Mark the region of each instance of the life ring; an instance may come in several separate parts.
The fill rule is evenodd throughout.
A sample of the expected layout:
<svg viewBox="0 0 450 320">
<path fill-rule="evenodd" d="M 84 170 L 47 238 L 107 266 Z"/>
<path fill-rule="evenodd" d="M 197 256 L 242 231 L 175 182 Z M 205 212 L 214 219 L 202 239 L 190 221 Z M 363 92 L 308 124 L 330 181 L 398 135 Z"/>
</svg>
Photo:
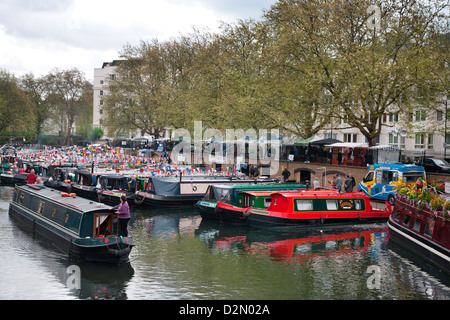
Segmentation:
<svg viewBox="0 0 450 320">
<path fill-rule="evenodd" d="M 75 197 L 76 195 L 76 193 L 61 193 L 61 196 L 64 197 Z"/>
</svg>

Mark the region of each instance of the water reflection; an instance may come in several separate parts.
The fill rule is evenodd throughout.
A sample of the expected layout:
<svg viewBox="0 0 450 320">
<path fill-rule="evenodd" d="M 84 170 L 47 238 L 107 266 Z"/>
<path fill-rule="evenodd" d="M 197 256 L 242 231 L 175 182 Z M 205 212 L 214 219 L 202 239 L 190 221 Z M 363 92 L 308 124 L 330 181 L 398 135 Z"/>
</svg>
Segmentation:
<svg viewBox="0 0 450 320">
<path fill-rule="evenodd" d="M 88 299 L 126 299 L 126 285 L 133 276 L 134 271 L 130 263 L 120 266 L 86 262 L 70 258 L 67 253 L 62 251 L 17 221 L 11 218 L 11 222 L 15 229 L 15 238 L 20 240 L 21 243 L 27 244 L 27 249 L 19 253 L 25 255 L 27 260 L 32 260 L 35 264 L 39 265 L 32 274 L 26 286 L 29 287 L 28 292 L 24 292 L 25 296 L 21 297 L 12 297 L 10 298 L 39 299 L 64 299 L 71 296 L 75 298 Z M 72 274 L 68 271 L 69 266 L 79 266 L 79 281 L 76 286 L 68 284 L 69 278 Z M 53 283 L 57 282 L 59 290 L 38 290 L 42 285 L 43 279 L 50 279 Z M 15 286 L 19 286 L 23 283 L 17 280 Z"/>
<path fill-rule="evenodd" d="M 436 278 L 426 272 L 418 273 L 413 277 L 404 277 L 406 267 L 403 263 L 403 258 L 395 259 L 388 248 L 389 236 L 386 224 L 375 224 L 292 232 L 275 232 L 239 226 L 222 225 L 215 221 L 201 220 L 200 216 L 189 209 L 184 211 L 154 209 L 147 212 L 143 211 L 139 213 L 141 221 L 134 226 L 135 233 L 141 228 L 149 239 L 157 241 L 149 245 L 161 245 L 161 240 L 169 241 L 164 250 L 159 247 L 164 257 L 154 254 L 152 258 L 166 261 L 167 255 L 175 259 L 170 261 L 170 265 L 160 264 L 158 271 L 193 291 L 189 296 L 203 297 L 205 283 L 209 284 L 214 292 L 213 298 L 252 299 L 449 299 L 448 279 Z M 368 290 L 367 281 L 370 274 L 366 270 L 373 265 L 378 266 L 381 271 L 381 290 Z M 200 249 L 199 243 L 203 243 L 206 252 Z M 185 288 L 178 288 L 180 295 L 184 296 L 182 292 Z M 397 279 L 403 279 L 400 288 Z M 420 260 L 412 265 L 421 265 Z M 398 269 L 396 262 L 403 266 Z"/>
<path fill-rule="evenodd" d="M 194 208 L 165 209 L 133 208 L 130 231 L 136 245 L 130 255 L 131 263 L 120 267 L 69 260 L 65 253 L 9 217 L 7 213 L 13 188 L 0 188 L 0 240 L 5 245 L 0 257 L 0 281 L 2 288 L 0 299 L 243 299 L 408 299 L 450 299 L 450 278 L 402 249 L 390 243 L 388 230 L 385 224 L 346 227 L 290 232 L 275 232 L 238 226 L 223 225 L 215 221 L 202 220 Z M 80 289 L 70 289 L 67 283 L 69 276 L 66 268 L 76 264 L 80 269 Z M 381 277 L 380 289 L 368 289 L 367 282 L 370 275 L 367 271 L 369 266 L 378 266 Z"/>
</svg>

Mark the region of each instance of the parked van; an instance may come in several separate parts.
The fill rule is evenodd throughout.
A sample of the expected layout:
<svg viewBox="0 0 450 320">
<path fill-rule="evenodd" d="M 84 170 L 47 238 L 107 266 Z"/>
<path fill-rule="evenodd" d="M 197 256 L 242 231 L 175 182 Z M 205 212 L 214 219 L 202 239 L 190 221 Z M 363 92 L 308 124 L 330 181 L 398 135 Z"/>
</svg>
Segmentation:
<svg viewBox="0 0 450 320">
<path fill-rule="evenodd" d="M 365 192 L 370 197 L 375 200 L 388 200 L 393 204 L 398 186 L 402 185 L 403 183 L 413 185 L 420 177 L 426 183 L 426 176 L 424 167 L 415 165 L 395 164 L 374 164 L 369 166 L 369 171 L 363 180 L 359 185 L 358 189 Z"/>
</svg>

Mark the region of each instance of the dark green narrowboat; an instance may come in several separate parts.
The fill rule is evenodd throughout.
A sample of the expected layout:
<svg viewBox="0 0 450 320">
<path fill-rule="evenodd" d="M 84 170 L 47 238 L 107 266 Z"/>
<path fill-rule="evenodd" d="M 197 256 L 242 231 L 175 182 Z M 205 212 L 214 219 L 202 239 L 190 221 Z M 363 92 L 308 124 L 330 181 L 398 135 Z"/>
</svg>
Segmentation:
<svg viewBox="0 0 450 320">
<path fill-rule="evenodd" d="M 219 219 L 223 218 L 217 213 L 219 213 L 216 209 L 217 204 L 221 201 L 242 207 L 243 207 L 243 203 L 238 203 L 239 199 L 243 197 L 238 195 L 243 192 L 252 191 L 281 191 L 305 189 L 307 185 L 299 184 L 267 183 L 261 183 L 259 184 L 248 184 L 244 185 L 240 184 L 221 184 L 209 186 L 203 198 L 196 203 L 195 207 L 204 219 Z"/>
<path fill-rule="evenodd" d="M 24 185 L 15 187 L 14 194 L 9 209 L 9 214 L 47 239 L 72 256 L 88 261 L 102 262 L 120 264 L 129 261 L 129 254 L 134 245 L 131 237 L 118 236 L 117 219 L 114 210 L 109 210 L 111 207 L 104 204 L 95 202 L 78 196 L 40 185 Z"/>
</svg>

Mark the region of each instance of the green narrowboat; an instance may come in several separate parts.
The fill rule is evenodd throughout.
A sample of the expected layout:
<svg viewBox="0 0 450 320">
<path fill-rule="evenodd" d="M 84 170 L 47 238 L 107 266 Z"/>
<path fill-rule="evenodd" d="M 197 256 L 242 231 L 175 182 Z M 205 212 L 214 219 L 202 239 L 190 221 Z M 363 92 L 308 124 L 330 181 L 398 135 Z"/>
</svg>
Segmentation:
<svg viewBox="0 0 450 320">
<path fill-rule="evenodd" d="M 266 184 L 252 184 L 244 185 L 240 184 L 218 185 L 211 185 L 207 190 L 203 198 L 197 202 L 195 206 L 197 210 L 204 219 L 221 219 L 221 216 L 217 215 L 216 208 L 217 204 L 221 201 L 240 207 L 244 205 L 238 203 L 242 196 L 238 196 L 241 192 L 260 191 L 283 191 L 305 189 L 307 185 L 299 184 L 290 184 L 268 183 Z"/>
<path fill-rule="evenodd" d="M 129 254 L 134 245 L 131 237 L 118 236 L 117 216 L 110 206 L 79 197 L 72 193 L 66 193 L 40 185 L 24 185 L 15 187 L 14 194 L 9 209 L 9 214 L 53 243 L 71 256 L 79 258 L 83 260 L 119 264 L 129 261 Z"/>
</svg>

